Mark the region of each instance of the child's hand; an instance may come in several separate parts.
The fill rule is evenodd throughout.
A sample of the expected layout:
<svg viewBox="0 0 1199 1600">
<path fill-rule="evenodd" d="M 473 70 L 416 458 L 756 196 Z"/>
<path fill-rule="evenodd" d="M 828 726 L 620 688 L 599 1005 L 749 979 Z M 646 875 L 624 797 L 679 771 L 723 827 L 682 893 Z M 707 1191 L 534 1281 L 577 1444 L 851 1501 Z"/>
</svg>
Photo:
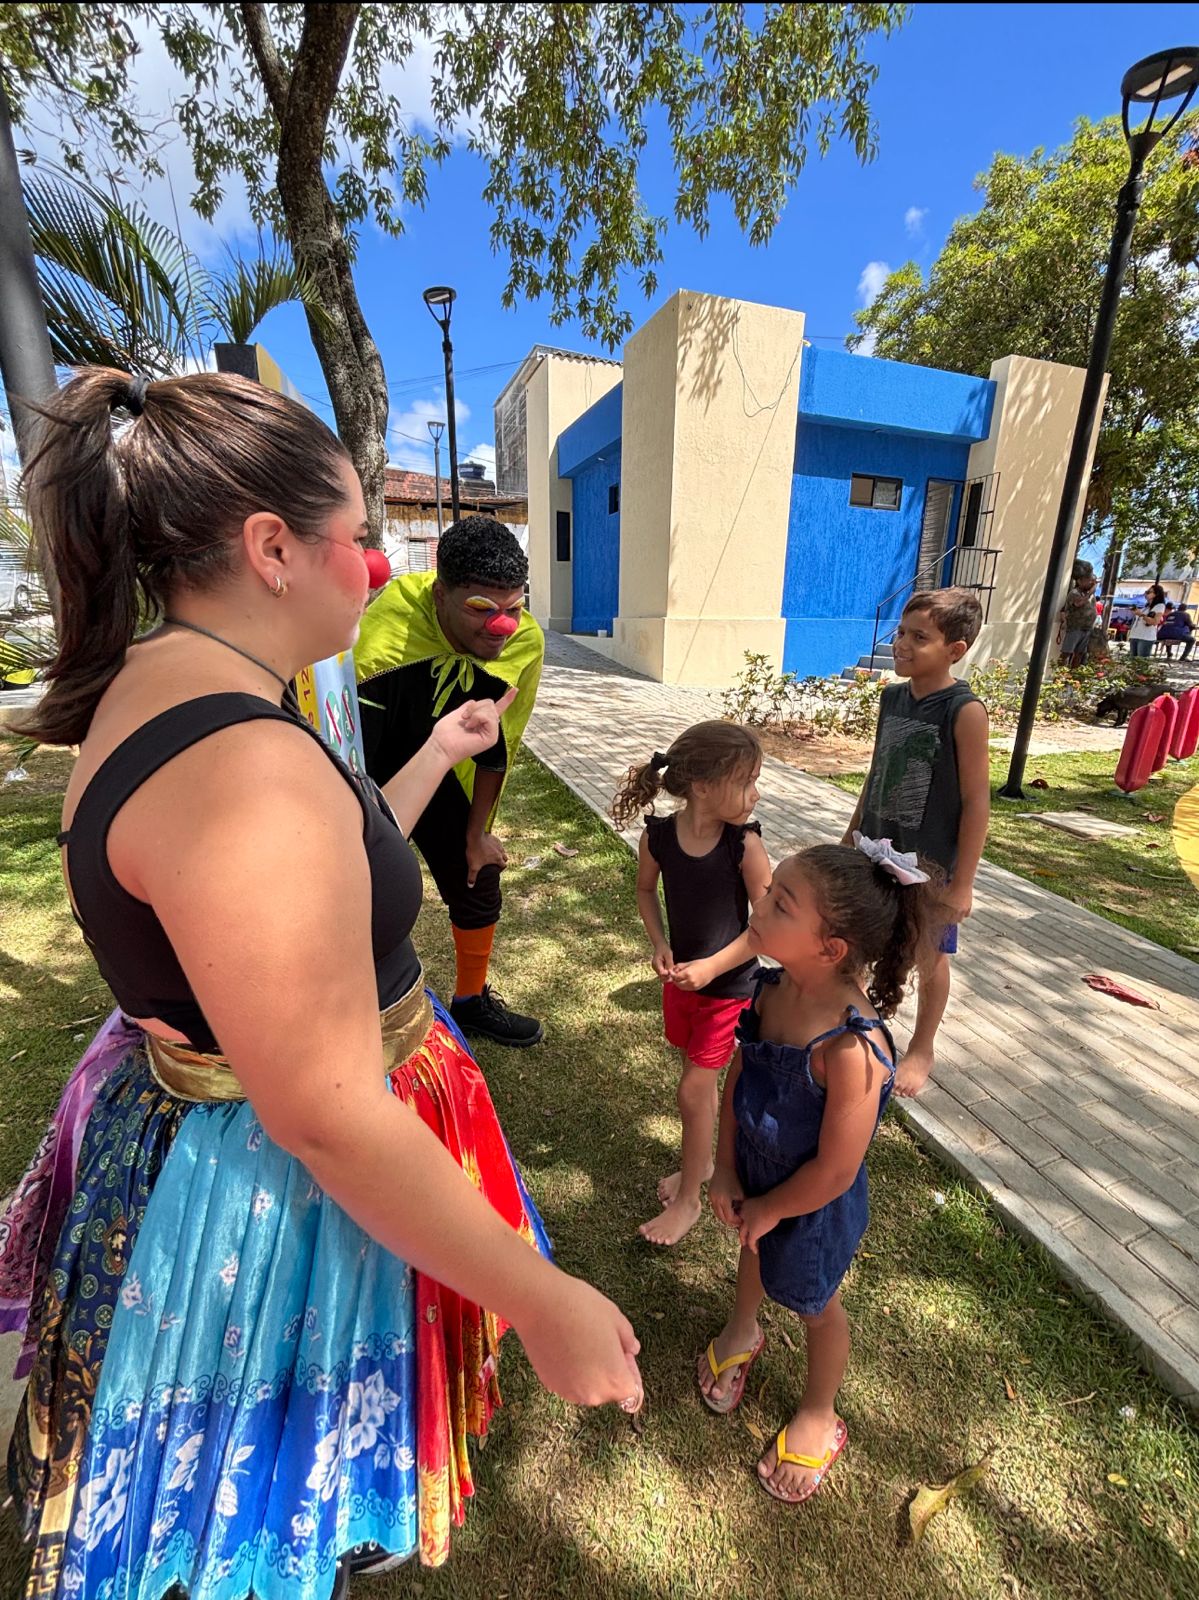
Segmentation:
<svg viewBox="0 0 1199 1600">
<path fill-rule="evenodd" d="M 740 1211 L 745 1203 L 743 1190 L 737 1178 L 735 1170 L 718 1166 L 709 1182 L 708 1193 L 709 1201 L 716 1218 L 727 1227 L 736 1228 L 740 1226 Z"/>
<path fill-rule="evenodd" d="M 758 1241 L 777 1225 L 778 1219 L 769 1204 L 768 1197 L 743 1200 L 740 1207 L 739 1224 L 739 1236 L 741 1245 L 758 1255 Z"/>
<path fill-rule="evenodd" d="M 717 974 L 713 969 L 714 965 L 710 959 L 699 959 L 677 964 L 671 974 L 672 981 L 683 991 L 697 991 L 707 986 Z"/>
<path fill-rule="evenodd" d="M 659 979 L 664 982 L 670 979 L 674 970 L 674 960 L 672 952 L 669 946 L 663 944 L 654 947 L 652 962 L 653 970 Z"/>
</svg>

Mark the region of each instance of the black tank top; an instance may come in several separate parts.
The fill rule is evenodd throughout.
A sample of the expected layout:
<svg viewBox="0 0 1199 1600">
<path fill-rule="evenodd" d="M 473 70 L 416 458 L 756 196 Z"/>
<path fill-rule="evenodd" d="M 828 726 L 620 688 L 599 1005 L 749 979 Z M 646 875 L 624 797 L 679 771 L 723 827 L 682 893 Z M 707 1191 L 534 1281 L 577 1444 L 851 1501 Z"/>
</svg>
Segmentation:
<svg viewBox="0 0 1199 1600">
<path fill-rule="evenodd" d="M 422 887 L 419 866 L 379 789 L 368 779 L 355 777 L 310 728 L 291 713 L 253 695 L 223 692 L 184 702 L 151 719 L 114 749 L 93 775 L 80 798 L 70 830 L 59 835 L 58 843 L 67 845 L 70 881 L 77 923 L 119 1005 L 130 1017 L 157 1018 L 203 1052 L 220 1049 L 153 907 L 131 896 L 116 880 L 107 857 L 108 833 L 120 808 L 151 775 L 176 756 L 221 729 L 253 720 L 284 720 L 315 741 L 357 793 L 363 814 L 363 841 L 369 863 L 372 891 L 372 941 L 379 1009 L 384 1009 L 408 991 L 419 978 L 420 965 L 409 937 L 421 905 Z M 295 950 L 278 962 L 278 981 L 297 982 L 303 963 L 319 974 L 320 952 Z M 330 941 L 338 938 L 337 928 L 328 929 Z"/>
<path fill-rule="evenodd" d="M 678 963 L 708 957 L 734 942 L 748 927 L 748 893 L 742 872 L 746 832 L 762 833 L 757 821 L 741 825 L 725 824 L 720 840 L 711 852 L 699 858 L 687 854 L 678 843 L 676 814 L 645 817 L 649 853 L 659 866 L 663 882 L 672 954 Z M 754 958 L 721 975 L 699 992 L 713 998 L 748 998 L 752 993 L 759 963 Z"/>
</svg>

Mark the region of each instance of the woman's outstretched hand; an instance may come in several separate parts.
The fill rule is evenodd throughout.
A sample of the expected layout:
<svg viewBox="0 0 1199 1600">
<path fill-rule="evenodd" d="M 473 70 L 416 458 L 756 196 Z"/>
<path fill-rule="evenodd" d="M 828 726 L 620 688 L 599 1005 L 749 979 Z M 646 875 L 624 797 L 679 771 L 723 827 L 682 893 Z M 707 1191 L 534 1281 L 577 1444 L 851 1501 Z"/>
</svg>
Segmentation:
<svg viewBox="0 0 1199 1600">
<path fill-rule="evenodd" d="M 500 736 L 500 719 L 514 702 L 517 691 L 514 685 L 498 701 L 486 700 L 468 701 L 442 718 L 435 725 L 429 740 L 441 753 L 450 767 L 493 748 Z"/>
<path fill-rule="evenodd" d="M 589 1284 L 559 1272 L 547 1293 L 543 1292 L 527 1317 L 515 1327 L 541 1384 L 569 1402 L 590 1407 L 613 1402 L 631 1411 L 639 1409 L 644 1391 L 636 1359 L 640 1346 L 630 1323 L 615 1305 Z"/>
</svg>

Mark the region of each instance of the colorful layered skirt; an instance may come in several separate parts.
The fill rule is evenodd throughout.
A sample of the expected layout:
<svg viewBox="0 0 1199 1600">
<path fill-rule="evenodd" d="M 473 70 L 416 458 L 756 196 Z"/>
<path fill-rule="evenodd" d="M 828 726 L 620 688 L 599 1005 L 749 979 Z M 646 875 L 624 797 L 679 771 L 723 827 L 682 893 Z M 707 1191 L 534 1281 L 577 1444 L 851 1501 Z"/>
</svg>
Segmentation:
<svg viewBox="0 0 1199 1600">
<path fill-rule="evenodd" d="M 26 1333 L 20 1368 L 30 1376 L 10 1448 L 8 1483 L 33 1554 L 29 1600 L 158 1600 L 174 1591 L 196 1600 L 329 1600 L 339 1557 L 362 1544 L 440 1565 L 473 1488 L 467 1440 L 484 1433 L 499 1398 L 497 1369 L 502 1323 L 374 1243 L 313 1181 L 305 1167 L 269 1139 L 224 1062 L 155 1041 L 117 1014 L 105 1025 L 73 1074 L 54 1121 L 0 1222 L 0 1329 Z M 428 1124 L 493 1206 L 534 1247 L 548 1254 L 549 1244 L 505 1142 L 482 1073 L 444 1009 L 419 987 L 382 1017 L 390 1087 Z"/>
</svg>

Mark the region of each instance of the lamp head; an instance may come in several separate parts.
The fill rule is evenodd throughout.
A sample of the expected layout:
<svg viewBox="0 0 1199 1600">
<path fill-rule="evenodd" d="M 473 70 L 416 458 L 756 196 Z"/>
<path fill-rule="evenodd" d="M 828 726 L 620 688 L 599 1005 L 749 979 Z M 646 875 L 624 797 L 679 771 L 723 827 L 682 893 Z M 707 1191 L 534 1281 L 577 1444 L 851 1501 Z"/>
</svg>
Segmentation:
<svg viewBox="0 0 1199 1600">
<path fill-rule="evenodd" d="M 1134 152 L 1143 156 L 1171 131 L 1187 108 L 1199 84 L 1199 46 L 1180 46 L 1150 55 L 1129 68 L 1121 82 L 1123 132 Z M 1147 119 L 1136 130 L 1130 129 L 1129 112 L 1132 106 L 1148 107 Z M 1164 103 L 1180 101 L 1169 120 L 1157 126 L 1158 110 Z"/>
<path fill-rule="evenodd" d="M 456 298 L 456 291 L 451 287 L 443 285 L 428 287 L 423 293 L 424 301 L 434 319 L 444 330 L 448 330 L 453 304 Z"/>
<path fill-rule="evenodd" d="M 439 442 L 445 429 L 445 425 L 444 421 L 438 420 L 429 420 L 427 423 L 428 430 L 432 438 L 435 443 Z"/>
</svg>

